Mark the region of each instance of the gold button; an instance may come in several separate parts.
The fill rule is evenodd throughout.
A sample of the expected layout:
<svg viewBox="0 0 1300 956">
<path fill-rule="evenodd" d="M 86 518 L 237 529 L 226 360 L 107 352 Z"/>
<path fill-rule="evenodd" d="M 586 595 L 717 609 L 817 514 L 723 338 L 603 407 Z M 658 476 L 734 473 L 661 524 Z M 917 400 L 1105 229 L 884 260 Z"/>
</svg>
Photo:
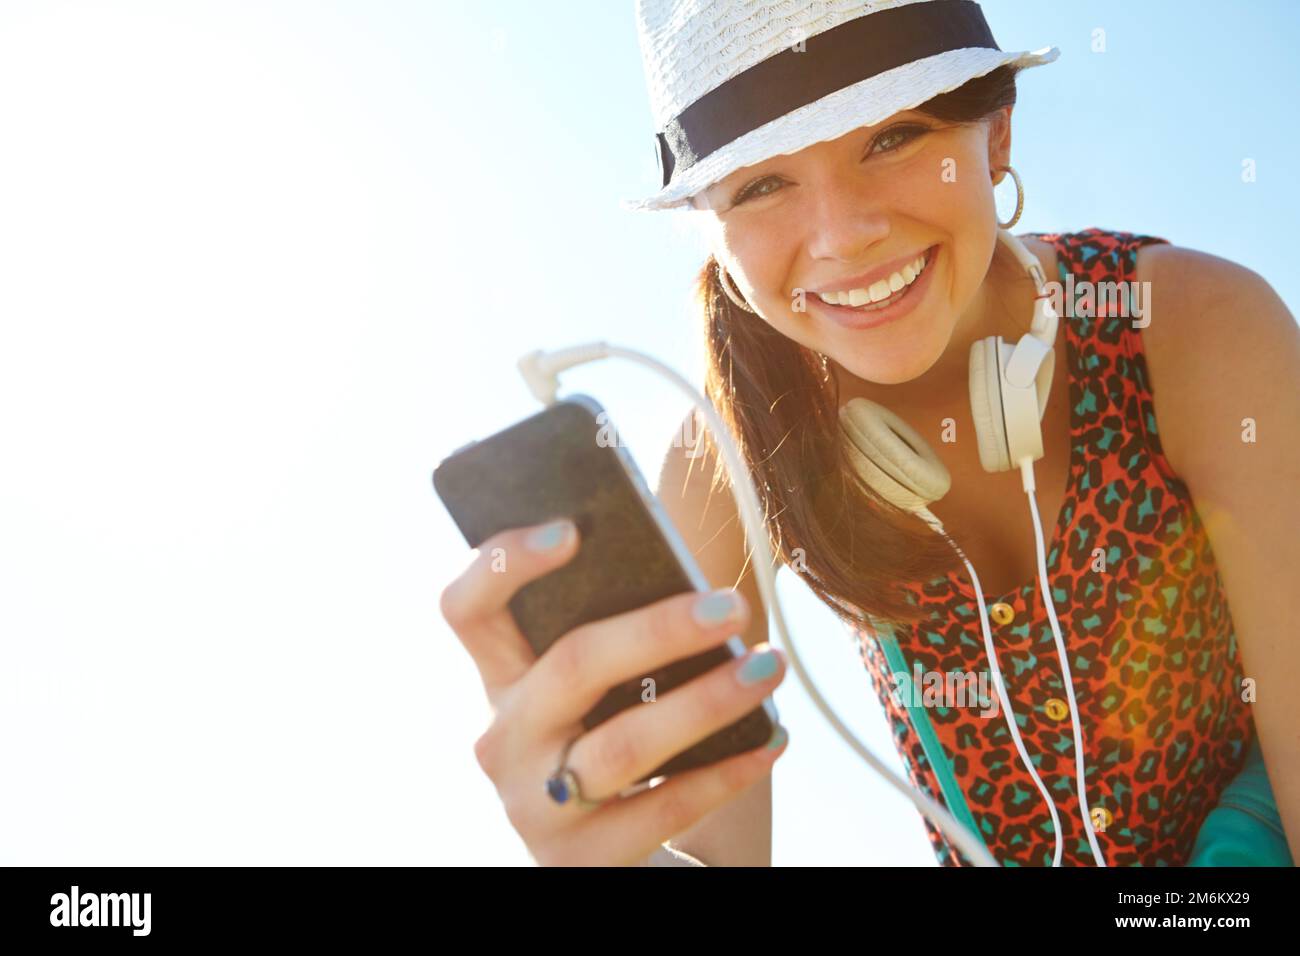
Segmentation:
<svg viewBox="0 0 1300 956">
<path fill-rule="evenodd" d="M 1014 612 L 1010 605 L 1000 602 L 992 605 L 989 609 L 991 619 L 999 626 L 1004 626 L 1011 623 L 1014 618 Z"/>
<path fill-rule="evenodd" d="M 1114 819 L 1113 814 L 1106 808 L 1102 806 L 1095 806 L 1090 809 L 1090 816 L 1092 824 L 1095 830 L 1105 832 L 1111 825 Z"/>
<path fill-rule="evenodd" d="M 1055 721 L 1063 720 L 1067 716 L 1069 712 L 1066 702 L 1058 698 L 1049 698 L 1043 705 L 1044 713 L 1051 719 Z"/>
</svg>

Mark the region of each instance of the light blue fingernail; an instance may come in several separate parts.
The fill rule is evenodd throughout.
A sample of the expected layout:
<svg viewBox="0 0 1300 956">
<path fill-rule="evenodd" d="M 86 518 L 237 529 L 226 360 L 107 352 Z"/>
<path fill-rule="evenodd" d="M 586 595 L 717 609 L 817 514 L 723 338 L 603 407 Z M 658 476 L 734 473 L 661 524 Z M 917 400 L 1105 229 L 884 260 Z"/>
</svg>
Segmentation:
<svg viewBox="0 0 1300 956">
<path fill-rule="evenodd" d="M 745 660 L 738 673 L 738 679 L 742 685 L 751 685 L 769 678 L 776 673 L 778 665 L 777 657 L 774 651 L 770 648 L 761 652 L 753 653 Z"/>
<path fill-rule="evenodd" d="M 698 623 L 707 627 L 716 625 L 739 616 L 739 603 L 734 593 L 729 591 L 716 591 L 708 594 L 697 600 L 693 608 L 693 616 Z"/>
<path fill-rule="evenodd" d="M 535 530 L 528 535 L 526 543 L 531 550 L 538 551 L 545 551 L 555 549 L 567 541 L 572 529 L 571 523 L 566 520 L 558 520 Z"/>
<path fill-rule="evenodd" d="M 767 750 L 778 750 L 788 741 L 788 734 L 786 730 L 782 725 L 778 724 L 775 729 L 771 738 L 767 745 Z"/>
</svg>

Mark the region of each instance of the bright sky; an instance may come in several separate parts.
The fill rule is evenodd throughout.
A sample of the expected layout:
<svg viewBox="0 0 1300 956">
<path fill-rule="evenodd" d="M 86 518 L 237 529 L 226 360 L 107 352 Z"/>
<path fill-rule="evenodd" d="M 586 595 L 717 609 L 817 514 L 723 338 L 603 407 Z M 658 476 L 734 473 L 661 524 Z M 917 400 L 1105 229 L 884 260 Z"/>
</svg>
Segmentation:
<svg viewBox="0 0 1300 956">
<path fill-rule="evenodd" d="M 695 378 L 701 369 L 688 285 L 705 252 L 674 214 L 632 214 L 617 202 L 654 189 L 651 123 L 630 0 L 531 2 L 73 2 L 9 0 L 0 5 L 0 448 L 0 767 L 0 864 L 528 864 L 471 747 L 490 719 L 475 669 L 437 611 L 437 594 L 470 554 L 431 488 L 430 473 L 442 455 L 536 410 L 513 368 L 520 353 L 601 338 L 649 352 Z M 1022 75 L 1012 153 L 1027 194 L 1018 232 L 1102 227 L 1147 233 L 1237 261 L 1259 272 L 1300 313 L 1291 225 L 1300 219 L 1294 115 L 1300 7 L 1288 0 L 1231 5 L 1183 0 L 1064 2 L 985 0 L 985 12 L 1002 49 L 1062 48 L 1058 62 Z M 775 768 L 774 864 L 934 864 L 919 817 L 824 726 L 792 674 L 775 695 L 792 743 Z M 846 631 L 792 579 L 784 580 L 789 619 L 824 694 L 874 750 L 899 768 L 880 708 Z M 650 478 L 685 404 L 668 386 L 640 368 L 609 363 L 569 373 L 567 387 L 599 398 Z M 1256 160 L 1257 180 L 1241 182 L 1244 158 Z M 1090 49 L 1100 26 L 1107 50 Z"/>
</svg>

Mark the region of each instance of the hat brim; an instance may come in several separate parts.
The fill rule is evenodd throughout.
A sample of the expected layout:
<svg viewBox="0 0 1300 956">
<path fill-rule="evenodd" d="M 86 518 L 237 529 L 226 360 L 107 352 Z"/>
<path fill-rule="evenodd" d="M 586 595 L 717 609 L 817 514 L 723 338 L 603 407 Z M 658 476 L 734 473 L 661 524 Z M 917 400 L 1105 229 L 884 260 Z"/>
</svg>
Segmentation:
<svg viewBox="0 0 1300 956">
<path fill-rule="evenodd" d="M 951 50 L 912 62 L 845 87 L 755 129 L 699 161 L 658 192 L 645 198 L 620 200 L 620 207 L 630 211 L 653 211 L 688 208 L 691 196 L 736 170 L 776 156 L 793 153 L 819 142 L 835 139 L 861 127 L 877 124 L 897 113 L 912 108 L 1005 65 L 1028 68 L 1052 62 L 1060 55 L 1057 47 L 1045 47 L 1035 51 L 1010 52 L 984 48 L 967 48 Z"/>
</svg>

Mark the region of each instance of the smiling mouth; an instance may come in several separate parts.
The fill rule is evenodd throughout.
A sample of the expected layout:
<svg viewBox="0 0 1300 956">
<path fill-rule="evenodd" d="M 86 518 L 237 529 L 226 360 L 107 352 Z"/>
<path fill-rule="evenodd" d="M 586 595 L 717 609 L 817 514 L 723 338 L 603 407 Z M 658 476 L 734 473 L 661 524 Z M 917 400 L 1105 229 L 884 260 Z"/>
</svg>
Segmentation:
<svg viewBox="0 0 1300 956">
<path fill-rule="evenodd" d="M 868 289 L 856 289 L 832 295 L 837 301 L 827 301 L 828 296 L 818 295 L 824 303 L 833 307 L 856 313 L 868 313 L 886 308 L 905 298 L 918 281 L 932 260 L 935 247 L 930 247 L 918 258 L 919 268 L 913 269 L 911 264 L 887 278 L 880 280 Z M 851 304 L 856 300 L 858 304 Z"/>
</svg>

